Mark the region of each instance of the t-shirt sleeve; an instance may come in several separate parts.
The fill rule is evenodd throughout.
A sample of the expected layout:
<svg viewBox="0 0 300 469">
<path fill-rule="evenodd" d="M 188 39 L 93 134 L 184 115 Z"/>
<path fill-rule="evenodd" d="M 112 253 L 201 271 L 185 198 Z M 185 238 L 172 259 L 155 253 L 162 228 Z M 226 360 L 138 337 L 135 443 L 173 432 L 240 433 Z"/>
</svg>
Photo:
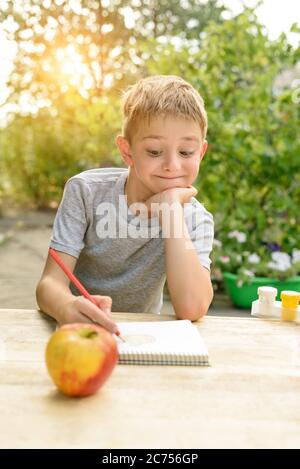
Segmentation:
<svg viewBox="0 0 300 469">
<path fill-rule="evenodd" d="M 190 236 L 201 263 L 204 267 L 210 270 L 211 261 L 210 256 L 211 251 L 212 251 L 214 235 L 214 222 L 212 214 L 206 210 L 202 204 L 198 203 L 197 207 L 193 206 L 193 212 L 188 224 Z"/>
<path fill-rule="evenodd" d="M 89 189 L 80 180 L 70 179 L 66 184 L 61 202 L 58 208 L 54 223 L 52 236 L 50 243 L 50 247 L 61 252 L 63 252 L 78 258 L 84 246 L 84 239 L 88 224 L 88 211 Z"/>
</svg>

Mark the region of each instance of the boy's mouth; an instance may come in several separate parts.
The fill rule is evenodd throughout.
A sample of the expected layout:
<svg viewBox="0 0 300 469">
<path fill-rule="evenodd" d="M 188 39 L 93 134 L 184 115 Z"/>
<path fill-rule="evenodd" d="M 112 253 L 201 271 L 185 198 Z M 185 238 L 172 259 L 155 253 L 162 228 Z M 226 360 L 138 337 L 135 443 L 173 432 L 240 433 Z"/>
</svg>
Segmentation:
<svg viewBox="0 0 300 469">
<path fill-rule="evenodd" d="M 170 177 L 157 176 L 157 177 L 168 180 L 172 180 L 181 178 L 184 176 Z"/>
</svg>

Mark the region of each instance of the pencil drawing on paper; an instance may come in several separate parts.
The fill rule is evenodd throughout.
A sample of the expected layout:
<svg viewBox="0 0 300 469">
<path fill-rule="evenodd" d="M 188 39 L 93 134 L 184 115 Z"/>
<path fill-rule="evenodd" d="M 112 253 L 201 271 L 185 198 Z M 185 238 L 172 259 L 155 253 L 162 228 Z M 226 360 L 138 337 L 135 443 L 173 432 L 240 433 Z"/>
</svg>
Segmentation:
<svg viewBox="0 0 300 469">
<path fill-rule="evenodd" d="M 156 342 L 156 340 L 154 336 L 150 335 L 140 335 L 133 334 L 129 335 L 125 335 L 124 338 L 127 344 L 129 345 L 136 346 L 140 346 Z"/>
</svg>

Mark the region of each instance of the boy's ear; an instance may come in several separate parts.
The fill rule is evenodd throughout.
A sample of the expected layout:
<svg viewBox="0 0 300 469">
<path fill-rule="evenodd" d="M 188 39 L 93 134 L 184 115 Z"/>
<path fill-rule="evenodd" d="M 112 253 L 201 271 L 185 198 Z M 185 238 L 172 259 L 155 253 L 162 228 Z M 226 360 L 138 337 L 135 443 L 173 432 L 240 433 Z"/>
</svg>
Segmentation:
<svg viewBox="0 0 300 469">
<path fill-rule="evenodd" d="M 201 160 L 202 160 L 206 152 L 208 144 L 208 141 L 206 140 L 204 140 L 202 144 L 201 153 L 200 151 L 200 156 Z"/>
<path fill-rule="evenodd" d="M 132 158 L 131 154 L 130 145 L 127 139 L 124 137 L 120 135 L 118 137 L 117 135 L 115 142 L 118 147 L 121 154 L 122 158 L 124 162 L 127 166 L 131 166 L 133 162 L 132 163 Z"/>
</svg>

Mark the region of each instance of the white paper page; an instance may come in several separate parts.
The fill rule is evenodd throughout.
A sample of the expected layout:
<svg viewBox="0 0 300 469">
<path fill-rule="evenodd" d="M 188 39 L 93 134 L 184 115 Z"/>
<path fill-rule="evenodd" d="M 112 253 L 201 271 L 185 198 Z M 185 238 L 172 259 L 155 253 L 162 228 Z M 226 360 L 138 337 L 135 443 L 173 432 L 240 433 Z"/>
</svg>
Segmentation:
<svg viewBox="0 0 300 469">
<path fill-rule="evenodd" d="M 192 325 L 191 321 L 187 320 L 178 320 L 176 321 L 142 322 L 123 322 L 117 323 L 119 329 L 126 342 L 122 342 L 119 338 L 116 339 L 118 347 L 119 353 L 125 352 L 140 353 L 181 353 L 203 355 L 207 356 L 208 352 L 196 326 Z"/>
</svg>

